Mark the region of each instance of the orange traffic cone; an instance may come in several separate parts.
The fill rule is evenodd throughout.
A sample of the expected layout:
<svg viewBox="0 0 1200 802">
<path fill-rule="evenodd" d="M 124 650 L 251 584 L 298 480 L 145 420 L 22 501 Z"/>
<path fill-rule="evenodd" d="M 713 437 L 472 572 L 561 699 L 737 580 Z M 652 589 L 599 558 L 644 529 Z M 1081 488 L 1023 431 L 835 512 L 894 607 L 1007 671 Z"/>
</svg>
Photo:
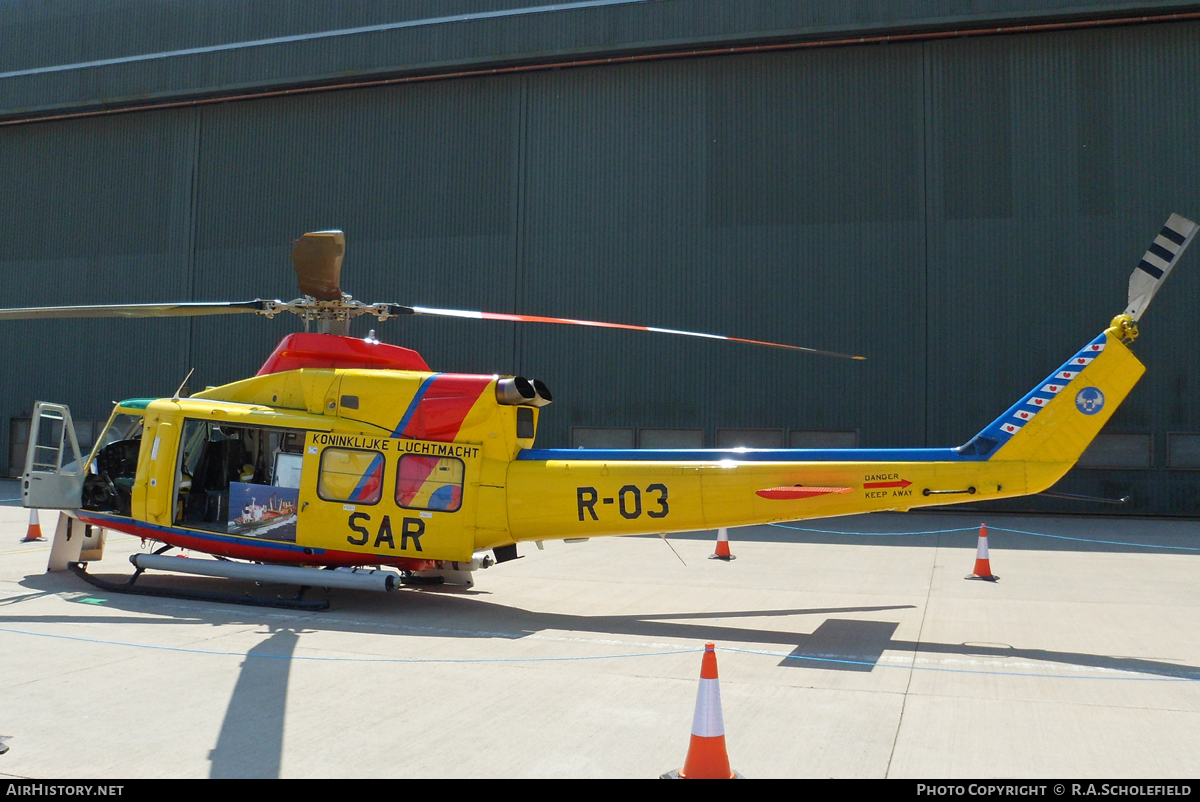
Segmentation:
<svg viewBox="0 0 1200 802">
<path fill-rule="evenodd" d="M 964 578 L 969 579 L 973 579 L 989 581 L 997 581 L 999 577 L 991 573 L 989 558 L 989 552 L 987 540 L 987 532 L 985 524 L 981 524 L 977 550 L 977 555 L 973 574 Z"/>
<path fill-rule="evenodd" d="M 736 559 L 730 552 L 728 537 L 728 533 L 726 528 L 719 528 L 715 552 L 709 559 L 718 559 L 728 561 Z"/>
<path fill-rule="evenodd" d="M 33 507 L 30 512 L 30 518 L 27 533 L 21 542 L 32 542 L 45 541 L 40 525 L 37 509 Z"/>
<path fill-rule="evenodd" d="M 661 775 L 662 779 L 723 779 L 742 778 L 739 774 L 731 770 L 726 748 L 714 643 L 706 643 L 702 661 L 701 676 L 694 715 L 690 745 L 683 769 Z"/>
</svg>

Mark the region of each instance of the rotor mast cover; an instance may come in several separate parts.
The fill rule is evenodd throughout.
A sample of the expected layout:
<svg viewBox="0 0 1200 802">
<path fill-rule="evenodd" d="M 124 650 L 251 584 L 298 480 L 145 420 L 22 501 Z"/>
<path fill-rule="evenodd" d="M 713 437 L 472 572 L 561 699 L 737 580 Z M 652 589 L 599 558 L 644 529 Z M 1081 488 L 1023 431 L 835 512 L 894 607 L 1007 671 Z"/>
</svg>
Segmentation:
<svg viewBox="0 0 1200 802">
<path fill-rule="evenodd" d="M 301 292 L 319 301 L 341 301 L 340 272 L 345 250 L 345 236 L 339 229 L 306 233 L 293 243 L 291 256 Z"/>
</svg>

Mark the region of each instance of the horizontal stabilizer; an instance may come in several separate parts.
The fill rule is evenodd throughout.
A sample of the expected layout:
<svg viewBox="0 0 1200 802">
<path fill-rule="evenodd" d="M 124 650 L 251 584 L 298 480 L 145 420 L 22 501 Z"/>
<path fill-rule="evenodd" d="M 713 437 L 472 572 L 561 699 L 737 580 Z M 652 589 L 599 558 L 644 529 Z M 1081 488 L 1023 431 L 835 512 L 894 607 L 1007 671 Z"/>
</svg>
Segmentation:
<svg viewBox="0 0 1200 802">
<path fill-rule="evenodd" d="M 1135 269 L 1130 279 L 1128 308 L 1123 313 L 1138 321 L 1152 299 L 1200 228 L 1197 224 L 1177 214 L 1172 214 Z"/>
<path fill-rule="evenodd" d="M 853 488 L 847 487 L 790 486 L 765 489 L 756 491 L 757 495 L 763 498 L 774 500 L 804 499 L 829 494 L 838 494 L 850 492 Z"/>
</svg>

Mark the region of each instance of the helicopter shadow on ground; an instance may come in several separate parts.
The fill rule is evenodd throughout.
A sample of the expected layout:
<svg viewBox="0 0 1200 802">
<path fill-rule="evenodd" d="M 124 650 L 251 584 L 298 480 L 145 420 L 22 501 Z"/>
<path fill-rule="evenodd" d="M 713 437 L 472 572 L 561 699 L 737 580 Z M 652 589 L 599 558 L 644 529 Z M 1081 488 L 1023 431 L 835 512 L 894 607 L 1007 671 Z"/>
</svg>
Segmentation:
<svg viewBox="0 0 1200 802">
<path fill-rule="evenodd" d="M 352 593 L 329 615 L 188 601 L 181 603 L 162 598 L 127 596 L 112 593 L 92 594 L 95 589 L 66 574 L 45 574 L 28 577 L 19 584 L 36 590 L 0 601 L 0 626 L 24 623 L 145 624 L 190 622 L 202 625 L 265 624 L 271 633 L 246 653 L 229 700 L 216 744 L 209 754 L 211 778 L 277 778 L 280 774 L 290 671 L 302 633 L 329 630 L 385 634 L 518 639 L 543 629 L 536 616 L 517 629 L 511 627 L 512 614 L 521 611 L 490 604 L 486 608 L 486 629 L 467 630 L 426 623 L 390 627 L 379 621 L 346 621 L 338 615 L 350 612 L 397 615 L 395 605 L 370 604 L 378 600 L 377 595 Z M 136 612 L 140 615 L 26 616 L 17 615 L 20 603 L 59 593 L 94 608 L 99 600 L 107 611 Z M 426 608 L 416 612 L 420 618 L 448 613 L 462 620 L 477 613 L 463 593 L 403 592 L 411 606 Z M 823 610 L 781 610 L 717 613 L 732 618 L 883 611 L 911 607 L 903 605 L 890 607 L 843 608 Z M 225 589 L 219 582 L 191 577 L 168 577 L 179 590 Z M 616 626 L 617 621 L 632 617 L 611 617 L 611 624 L 592 627 L 595 632 L 609 628 L 636 635 L 637 625 Z M 672 616 L 682 621 L 714 615 L 685 613 Z M 686 624 L 679 634 L 700 637 Z M 294 617 L 294 625 L 281 625 L 280 617 Z M 157 612 L 167 614 L 159 619 L 144 617 Z M 401 612 L 408 617 L 412 609 Z"/>
<path fill-rule="evenodd" d="M 280 771 L 289 676 L 295 648 L 304 629 L 285 626 L 263 617 L 256 620 L 204 621 L 193 618 L 194 623 L 266 624 L 269 635 L 248 651 L 242 661 L 238 678 L 229 700 L 215 747 L 208 753 L 211 763 L 210 778 L 278 778 Z M 154 613 L 156 601 L 169 604 L 172 600 L 94 593 L 96 589 L 66 574 L 43 574 L 30 577 L 19 584 L 40 589 L 0 600 L 0 626 L 24 623 L 54 623 L 71 622 L 88 624 L 173 623 L 188 622 L 186 617 L 158 618 L 103 616 L 44 616 L 28 617 L 12 614 L 20 604 L 42 597 L 61 594 L 69 600 L 114 609 Z M 121 608 L 112 597 L 141 603 Z M 92 630 L 96 640 L 103 641 L 102 633 Z M 225 606 L 212 604 L 214 612 Z"/>
<path fill-rule="evenodd" d="M 517 640 L 548 631 L 700 642 L 712 641 L 747 647 L 785 648 L 790 654 L 779 665 L 848 671 L 872 671 L 884 652 L 988 658 L 1017 658 L 1047 663 L 1182 679 L 1200 680 L 1200 667 L 1164 660 L 1014 647 L 1006 644 L 920 642 L 893 638 L 899 621 L 880 620 L 887 612 L 917 609 L 911 604 L 846 607 L 651 613 L 628 615 L 588 615 L 528 610 L 489 600 L 488 594 L 404 589 L 391 594 L 338 590 L 328 594 L 333 606 L 326 613 L 266 609 L 211 603 L 104 594 L 105 608 L 141 614 L 136 617 L 97 617 L 89 620 L 143 624 L 263 625 L 273 632 L 287 623 L 298 633 L 324 631 L 417 637 Z M 72 576 L 32 575 L 19 583 L 26 588 L 53 592 L 94 590 Z M 81 616 L 19 616 L 19 604 L 0 609 L 0 623 L 81 621 Z M 770 628 L 753 623 L 760 619 L 798 619 L 795 625 Z M 157 577 L 159 582 L 199 579 L 190 577 Z M 812 628 L 813 617 L 825 617 L 823 622 Z M 855 614 L 869 614 L 870 618 L 851 618 Z M 162 618 L 143 618 L 158 613 Z M 202 586 L 188 582 L 190 589 Z"/>
<path fill-rule="evenodd" d="M 301 633 L 289 628 L 279 628 L 247 652 L 228 704 L 216 745 L 208 755 L 211 762 L 210 778 L 277 778 L 280 774 L 289 677 L 293 654 Z"/>
<path fill-rule="evenodd" d="M 290 671 L 303 634 L 326 631 L 439 638 L 519 639 L 547 631 L 684 640 L 698 643 L 710 641 L 747 648 L 783 648 L 791 651 L 777 664 L 782 667 L 871 673 L 886 650 L 911 654 L 1013 658 L 1181 679 L 1200 680 L 1200 668 L 1166 661 L 1013 647 L 997 644 L 912 642 L 893 638 L 899 622 L 848 618 L 854 614 L 879 614 L 916 608 L 909 604 L 860 607 L 650 613 L 639 615 L 585 615 L 531 611 L 487 600 L 485 595 L 405 589 L 392 594 L 340 591 L 332 595 L 333 609 L 318 613 L 244 607 L 216 603 L 91 593 L 94 589 L 68 574 L 42 574 L 28 577 L 19 584 L 35 592 L 4 600 L 0 607 L 0 626 L 55 623 L 149 625 L 190 623 L 202 626 L 263 625 L 269 634 L 245 654 L 211 758 L 211 778 L 279 777 Z M 89 603 L 87 615 L 20 615 L 21 603 L 46 595 L 59 593 Z M 802 619 L 799 627 L 770 628 L 740 625 L 761 619 Z M 184 579 L 189 588 L 212 587 L 221 581 L 161 576 L 158 580 Z M 794 630 L 810 628 L 812 617 L 825 619 L 809 633 Z M 91 604 L 101 598 L 106 615 Z"/>
</svg>

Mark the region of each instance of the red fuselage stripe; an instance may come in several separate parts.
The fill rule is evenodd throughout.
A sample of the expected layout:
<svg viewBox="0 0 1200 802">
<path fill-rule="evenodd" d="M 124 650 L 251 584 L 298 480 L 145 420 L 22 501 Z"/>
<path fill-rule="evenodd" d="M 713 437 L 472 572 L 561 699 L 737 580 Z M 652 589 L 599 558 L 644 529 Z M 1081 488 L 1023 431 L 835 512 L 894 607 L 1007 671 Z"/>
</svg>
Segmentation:
<svg viewBox="0 0 1200 802">
<path fill-rule="evenodd" d="M 439 374 L 434 377 L 400 436 L 404 438 L 444 442 L 453 442 L 469 412 L 486 388 L 493 380 L 491 376 L 484 376 L 460 374 Z"/>
<path fill-rule="evenodd" d="M 436 568 L 436 561 L 401 557 L 391 557 L 374 554 L 362 554 L 326 549 L 313 549 L 313 554 L 307 554 L 301 549 L 283 549 L 207 537 L 202 533 L 173 528 L 145 526 L 136 521 L 116 521 L 108 517 L 94 517 L 81 510 L 77 516 L 85 523 L 168 544 L 178 548 L 227 557 L 277 564 L 289 564 L 323 566 L 385 565 L 410 570 L 430 570 Z M 236 538 L 237 541 L 253 541 L 253 538 Z"/>
</svg>

